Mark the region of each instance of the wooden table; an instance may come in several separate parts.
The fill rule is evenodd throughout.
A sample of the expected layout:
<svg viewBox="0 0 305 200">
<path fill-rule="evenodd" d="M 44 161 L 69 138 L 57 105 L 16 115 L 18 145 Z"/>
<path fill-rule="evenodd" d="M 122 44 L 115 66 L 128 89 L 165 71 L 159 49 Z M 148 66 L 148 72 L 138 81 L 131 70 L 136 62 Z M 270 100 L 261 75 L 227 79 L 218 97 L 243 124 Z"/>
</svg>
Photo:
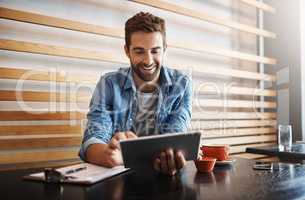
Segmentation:
<svg viewBox="0 0 305 200">
<path fill-rule="evenodd" d="M 142 172 L 138 173 L 131 171 L 111 178 L 91 186 L 71 185 L 65 184 L 61 185 L 22 180 L 21 176 L 38 171 L 42 169 L 30 170 L 20 170 L 0 173 L 0 183 L 1 187 L 0 194 L 0 198 L 4 200 L 14 200 L 27 199 L 32 200 L 57 199 L 82 200 L 86 199 L 95 200 L 122 199 L 191 199 L 248 199 L 279 199 L 305 199 L 305 166 L 300 164 L 293 164 L 281 163 L 275 164 L 273 171 L 258 171 L 252 169 L 253 160 L 242 159 L 238 159 L 233 166 L 217 166 L 212 173 L 197 173 L 196 169 L 193 162 L 189 162 L 183 172 L 174 177 L 160 176 Z"/>
</svg>

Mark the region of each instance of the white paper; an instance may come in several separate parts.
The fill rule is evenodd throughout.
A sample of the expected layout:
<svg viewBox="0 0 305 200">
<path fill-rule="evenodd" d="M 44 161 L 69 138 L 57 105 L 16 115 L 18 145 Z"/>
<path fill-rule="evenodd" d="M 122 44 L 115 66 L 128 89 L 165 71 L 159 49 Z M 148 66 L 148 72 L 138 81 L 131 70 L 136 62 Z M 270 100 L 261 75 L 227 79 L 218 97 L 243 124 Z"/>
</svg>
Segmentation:
<svg viewBox="0 0 305 200">
<path fill-rule="evenodd" d="M 108 168 L 95 165 L 87 163 L 82 163 L 80 164 L 74 165 L 66 167 L 61 168 L 57 168 L 56 170 L 64 174 L 68 171 L 72 169 L 76 169 L 84 167 L 86 167 L 86 169 L 76 172 L 69 174 L 66 175 L 73 178 L 69 178 L 63 182 L 74 183 L 80 183 L 89 184 L 97 182 L 115 175 L 126 171 L 130 169 L 123 167 L 125 166 L 117 166 L 112 168 Z M 45 180 L 45 177 L 43 172 L 39 172 L 41 173 L 35 173 L 25 177 L 25 178 L 35 180 Z"/>
</svg>

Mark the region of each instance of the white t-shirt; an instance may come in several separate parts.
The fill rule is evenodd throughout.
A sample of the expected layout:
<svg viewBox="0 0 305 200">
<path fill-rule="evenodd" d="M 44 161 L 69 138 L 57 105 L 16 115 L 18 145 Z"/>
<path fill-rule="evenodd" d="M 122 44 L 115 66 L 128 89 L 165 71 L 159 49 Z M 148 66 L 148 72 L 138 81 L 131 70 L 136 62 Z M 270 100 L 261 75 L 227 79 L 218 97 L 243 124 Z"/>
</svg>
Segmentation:
<svg viewBox="0 0 305 200">
<path fill-rule="evenodd" d="M 137 108 L 137 112 L 134 123 L 134 131 L 138 136 L 151 135 L 156 134 L 155 125 L 155 118 L 156 110 L 158 102 L 158 91 L 156 90 L 155 92 L 151 93 L 145 93 L 138 91 L 137 92 L 137 100 L 138 104 Z"/>
</svg>

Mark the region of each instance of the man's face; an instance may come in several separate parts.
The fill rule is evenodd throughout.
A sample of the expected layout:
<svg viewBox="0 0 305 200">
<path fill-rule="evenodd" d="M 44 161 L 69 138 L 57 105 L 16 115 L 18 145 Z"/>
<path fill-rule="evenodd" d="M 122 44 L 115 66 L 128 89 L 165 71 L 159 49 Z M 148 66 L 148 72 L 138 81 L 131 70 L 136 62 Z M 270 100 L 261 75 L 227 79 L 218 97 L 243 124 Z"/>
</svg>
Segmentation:
<svg viewBox="0 0 305 200">
<path fill-rule="evenodd" d="M 164 52 L 163 42 L 162 38 L 162 34 L 159 32 L 146 33 L 144 32 L 136 32 L 131 35 L 131 39 L 129 49 L 125 45 L 125 51 L 130 60 L 133 71 L 138 77 L 144 81 L 148 82 L 154 80 L 155 80 L 159 77 L 160 71 L 162 64 Z"/>
</svg>

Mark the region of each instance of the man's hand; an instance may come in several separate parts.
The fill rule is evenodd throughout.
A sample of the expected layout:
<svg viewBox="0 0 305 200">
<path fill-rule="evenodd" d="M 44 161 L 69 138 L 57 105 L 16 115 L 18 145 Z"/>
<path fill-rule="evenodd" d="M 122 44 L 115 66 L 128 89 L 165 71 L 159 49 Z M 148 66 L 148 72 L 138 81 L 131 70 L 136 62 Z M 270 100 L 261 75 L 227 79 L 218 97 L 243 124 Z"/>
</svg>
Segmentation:
<svg viewBox="0 0 305 200">
<path fill-rule="evenodd" d="M 167 150 L 160 153 L 158 157 L 154 160 L 153 164 L 153 168 L 157 171 L 162 173 L 165 174 L 173 176 L 174 175 L 181 169 L 185 166 L 186 162 L 185 158 L 182 152 L 180 151 L 175 151 L 174 153 L 173 149 L 167 149 Z"/>
<path fill-rule="evenodd" d="M 108 145 L 109 145 L 110 148 L 115 149 L 119 149 L 120 151 L 120 146 L 119 144 L 121 140 L 124 140 L 133 138 L 137 138 L 137 134 L 136 136 L 133 132 L 129 131 L 126 131 L 128 132 L 116 132 L 112 138 Z"/>
<path fill-rule="evenodd" d="M 122 156 L 120 148 L 119 141 L 122 140 L 131 138 L 135 138 L 137 137 L 133 132 L 129 131 L 125 132 L 116 132 L 109 143 L 107 144 L 93 144 L 89 146 L 86 152 L 86 157 L 88 161 L 88 162 L 96 164 L 107 167 L 112 167 L 120 165 L 124 164 L 123 163 Z"/>
</svg>

